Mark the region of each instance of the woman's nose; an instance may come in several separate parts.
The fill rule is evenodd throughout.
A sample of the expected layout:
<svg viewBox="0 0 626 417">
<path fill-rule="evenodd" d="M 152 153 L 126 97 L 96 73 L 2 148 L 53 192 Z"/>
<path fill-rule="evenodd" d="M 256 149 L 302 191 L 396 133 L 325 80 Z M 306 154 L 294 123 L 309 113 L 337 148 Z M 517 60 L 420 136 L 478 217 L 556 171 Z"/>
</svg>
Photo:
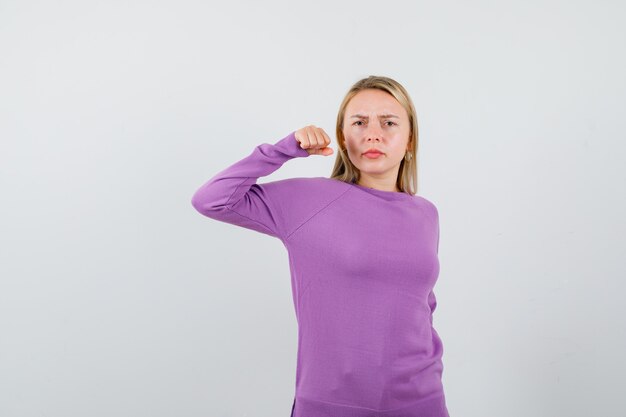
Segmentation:
<svg viewBox="0 0 626 417">
<path fill-rule="evenodd" d="M 375 125 L 376 124 L 372 124 L 367 127 L 366 134 L 366 138 L 368 141 L 371 140 L 380 140 L 382 136 L 382 131 L 380 127 Z"/>
</svg>

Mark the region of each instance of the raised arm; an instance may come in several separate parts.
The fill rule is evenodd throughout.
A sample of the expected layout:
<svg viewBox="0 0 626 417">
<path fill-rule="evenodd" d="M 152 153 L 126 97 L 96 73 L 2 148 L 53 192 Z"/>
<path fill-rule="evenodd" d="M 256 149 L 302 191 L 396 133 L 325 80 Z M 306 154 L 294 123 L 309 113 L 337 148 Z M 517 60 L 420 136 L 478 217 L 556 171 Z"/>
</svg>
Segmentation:
<svg viewBox="0 0 626 417">
<path fill-rule="evenodd" d="M 258 178 L 269 175 L 280 168 L 287 161 L 296 157 L 309 157 L 307 150 L 302 148 L 296 139 L 294 131 L 274 144 L 264 143 L 257 146 L 250 155 L 233 164 L 215 175 L 198 189 L 193 196 L 191 202 L 194 208 L 202 214 L 213 219 L 258 231 L 275 237 L 282 238 L 283 233 L 281 229 L 280 218 L 272 202 L 272 193 L 280 192 L 279 188 L 270 185 L 274 183 L 257 184 Z"/>
</svg>

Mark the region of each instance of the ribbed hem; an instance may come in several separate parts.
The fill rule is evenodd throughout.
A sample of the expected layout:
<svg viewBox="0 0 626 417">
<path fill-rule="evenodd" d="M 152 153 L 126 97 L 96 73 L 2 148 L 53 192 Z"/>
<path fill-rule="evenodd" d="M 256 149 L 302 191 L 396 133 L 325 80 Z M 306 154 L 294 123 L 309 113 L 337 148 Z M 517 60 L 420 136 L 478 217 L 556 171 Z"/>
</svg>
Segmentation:
<svg viewBox="0 0 626 417">
<path fill-rule="evenodd" d="M 383 411 L 332 403 L 325 402 L 299 397 L 295 398 L 295 403 L 292 412 L 292 417 L 449 417 L 444 394 L 434 396 L 425 399 L 405 407 Z"/>
</svg>

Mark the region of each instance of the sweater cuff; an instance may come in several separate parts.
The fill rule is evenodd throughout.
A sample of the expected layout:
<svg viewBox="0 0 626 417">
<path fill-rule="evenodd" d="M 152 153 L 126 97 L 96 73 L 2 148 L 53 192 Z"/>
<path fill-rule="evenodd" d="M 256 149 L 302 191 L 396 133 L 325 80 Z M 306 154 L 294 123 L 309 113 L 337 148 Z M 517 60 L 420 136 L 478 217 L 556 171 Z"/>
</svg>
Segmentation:
<svg viewBox="0 0 626 417">
<path fill-rule="evenodd" d="M 292 154 L 298 157 L 306 157 L 311 156 L 306 149 L 301 148 L 300 144 L 295 137 L 295 131 L 293 131 L 285 138 L 288 149 L 290 150 Z"/>
</svg>

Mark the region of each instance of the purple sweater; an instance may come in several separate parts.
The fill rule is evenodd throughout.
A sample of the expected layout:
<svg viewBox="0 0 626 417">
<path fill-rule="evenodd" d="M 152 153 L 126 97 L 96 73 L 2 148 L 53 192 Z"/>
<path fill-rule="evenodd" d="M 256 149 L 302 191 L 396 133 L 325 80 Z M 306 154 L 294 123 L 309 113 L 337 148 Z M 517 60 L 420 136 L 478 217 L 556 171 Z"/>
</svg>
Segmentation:
<svg viewBox="0 0 626 417">
<path fill-rule="evenodd" d="M 193 194 L 192 205 L 200 213 L 213 219 L 257 231 L 280 239 L 288 251 L 293 299 L 298 326 L 298 343 L 295 394 L 292 409 L 292 417 L 448 417 L 441 377 L 443 370 L 443 344 L 433 326 L 433 313 L 437 304 L 433 289 L 439 273 L 438 249 L 439 233 L 438 212 L 434 204 L 423 197 L 402 192 L 383 191 L 324 177 L 286 179 L 258 184 L 258 178 L 271 174 L 292 158 L 310 156 L 300 146 L 293 132 L 274 144 L 262 143 L 251 154 L 216 174 Z"/>
</svg>

